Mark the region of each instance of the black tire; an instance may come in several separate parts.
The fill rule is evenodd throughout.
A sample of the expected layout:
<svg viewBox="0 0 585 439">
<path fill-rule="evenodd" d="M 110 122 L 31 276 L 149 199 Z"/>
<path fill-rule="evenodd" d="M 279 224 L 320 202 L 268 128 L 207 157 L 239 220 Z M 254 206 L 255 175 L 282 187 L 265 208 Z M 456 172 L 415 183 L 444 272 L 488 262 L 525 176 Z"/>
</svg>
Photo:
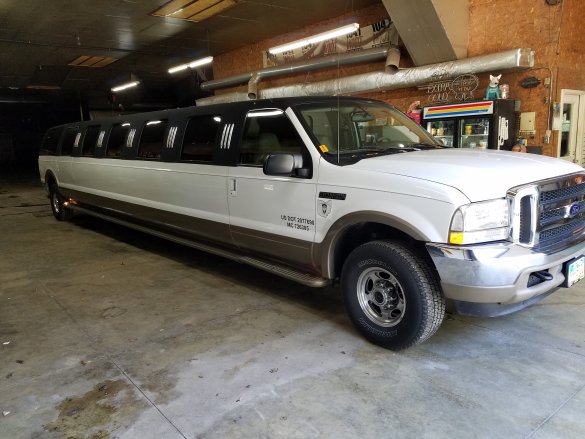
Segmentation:
<svg viewBox="0 0 585 439">
<path fill-rule="evenodd" d="M 374 241 L 359 246 L 347 257 L 342 270 L 341 283 L 346 310 L 354 325 L 368 340 L 382 347 L 394 350 L 404 349 L 424 341 L 433 335 L 442 323 L 445 312 L 445 300 L 440 287 L 437 274 L 427 261 L 403 245 L 392 241 Z"/>
<path fill-rule="evenodd" d="M 73 215 L 73 211 L 70 209 L 64 206 L 64 198 L 60 193 L 56 184 L 51 184 L 49 188 L 49 195 L 51 208 L 54 216 L 57 220 L 62 221 L 67 221 L 71 219 Z"/>
</svg>

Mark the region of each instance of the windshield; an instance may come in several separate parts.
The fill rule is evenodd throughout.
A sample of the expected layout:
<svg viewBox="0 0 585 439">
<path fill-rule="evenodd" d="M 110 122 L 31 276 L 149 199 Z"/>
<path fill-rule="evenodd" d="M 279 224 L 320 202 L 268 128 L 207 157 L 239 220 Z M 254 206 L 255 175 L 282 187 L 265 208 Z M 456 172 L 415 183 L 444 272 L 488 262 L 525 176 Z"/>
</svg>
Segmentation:
<svg viewBox="0 0 585 439">
<path fill-rule="evenodd" d="M 382 155 L 437 148 L 441 147 L 427 131 L 403 114 L 392 107 L 372 102 L 346 101 L 340 101 L 338 105 L 316 104 L 304 104 L 297 107 L 306 125 L 312 134 L 325 158 L 332 162 L 340 164 L 350 164 L 365 158 Z"/>
</svg>

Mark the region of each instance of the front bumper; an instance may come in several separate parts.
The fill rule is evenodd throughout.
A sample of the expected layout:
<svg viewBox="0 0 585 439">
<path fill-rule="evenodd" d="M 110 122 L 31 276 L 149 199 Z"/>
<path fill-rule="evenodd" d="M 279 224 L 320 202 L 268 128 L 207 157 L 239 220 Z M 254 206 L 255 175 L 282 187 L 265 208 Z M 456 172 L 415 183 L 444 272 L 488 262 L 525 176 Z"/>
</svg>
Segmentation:
<svg viewBox="0 0 585 439">
<path fill-rule="evenodd" d="M 564 282 L 563 264 L 576 257 L 585 254 L 585 240 L 563 250 L 550 254 L 543 253 L 511 243 L 501 243 L 466 246 L 455 246 L 442 244 L 428 243 L 426 247 L 438 271 L 445 297 L 454 300 L 457 309 L 461 314 L 481 316 L 495 316 L 517 311 L 547 296 Z M 533 285 L 531 274 L 545 271 L 550 279 Z"/>
</svg>

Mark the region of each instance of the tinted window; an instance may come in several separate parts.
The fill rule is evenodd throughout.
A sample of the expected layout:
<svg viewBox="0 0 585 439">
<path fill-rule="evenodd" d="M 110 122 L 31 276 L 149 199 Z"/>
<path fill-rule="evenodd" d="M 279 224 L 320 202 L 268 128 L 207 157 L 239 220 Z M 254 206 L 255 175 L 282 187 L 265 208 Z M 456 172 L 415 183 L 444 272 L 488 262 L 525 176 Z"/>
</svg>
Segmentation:
<svg viewBox="0 0 585 439">
<path fill-rule="evenodd" d="M 270 110 L 249 111 L 246 121 L 244 135 L 240 153 L 240 163 L 251 165 L 263 165 L 264 161 L 269 153 L 279 152 L 294 153 L 303 153 L 304 145 L 297 131 L 285 114 L 278 110 Z"/>
<path fill-rule="evenodd" d="M 181 156 L 181 160 L 188 161 L 193 161 L 212 162 L 213 150 L 218 131 L 221 125 L 221 118 L 218 116 L 204 116 L 191 118 L 188 123 L 183 141 Z"/>
<path fill-rule="evenodd" d="M 56 155 L 57 148 L 59 141 L 63 128 L 59 127 L 60 128 L 53 128 L 48 131 L 43 141 L 42 148 L 41 146 L 40 152 L 41 154 Z"/>
<path fill-rule="evenodd" d="M 106 157 L 118 157 L 121 155 L 121 151 L 125 144 L 128 133 L 130 130 L 130 123 L 125 123 L 123 124 L 116 124 L 112 126 L 108 140 L 106 152 Z"/>
<path fill-rule="evenodd" d="M 79 132 L 77 127 L 73 128 L 66 128 L 61 147 L 61 155 L 71 155 L 73 149 L 76 144 L 79 140 L 78 136 Z"/>
<path fill-rule="evenodd" d="M 159 159 L 163 147 L 164 137 L 168 121 L 166 120 L 152 120 L 147 122 L 146 122 L 142 132 L 138 149 L 138 157 L 145 159 Z"/>
<path fill-rule="evenodd" d="M 82 152 L 83 156 L 93 156 L 95 151 L 96 146 L 100 131 L 100 125 L 92 126 L 87 127 L 84 138 L 83 143 L 83 147 Z"/>
</svg>

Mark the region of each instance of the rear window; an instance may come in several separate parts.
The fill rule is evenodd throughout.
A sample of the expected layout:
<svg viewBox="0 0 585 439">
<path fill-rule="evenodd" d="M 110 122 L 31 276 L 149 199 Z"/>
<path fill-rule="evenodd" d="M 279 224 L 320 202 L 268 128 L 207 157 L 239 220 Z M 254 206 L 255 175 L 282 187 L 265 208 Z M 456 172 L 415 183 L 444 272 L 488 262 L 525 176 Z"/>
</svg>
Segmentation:
<svg viewBox="0 0 585 439">
<path fill-rule="evenodd" d="M 146 122 L 143 128 L 138 149 L 138 158 L 145 159 L 159 159 L 163 147 L 164 137 L 168 123 L 168 120 L 162 119 L 164 120 L 151 120 Z"/>
<path fill-rule="evenodd" d="M 43 143 L 40 149 L 40 155 L 56 155 L 58 145 L 61 134 L 63 130 L 63 127 L 59 127 L 57 128 L 52 128 L 48 130 L 43 141 Z"/>
<path fill-rule="evenodd" d="M 106 151 L 106 157 L 120 157 L 122 149 L 125 145 L 127 136 L 130 130 L 130 123 L 123 123 L 121 124 L 114 124 L 111 129 L 107 144 Z"/>
<path fill-rule="evenodd" d="M 96 125 L 87 127 L 84 138 L 83 142 L 82 155 L 85 156 L 93 156 L 95 151 L 96 146 L 100 131 L 100 125 Z"/>
<path fill-rule="evenodd" d="M 221 116 L 203 116 L 201 117 L 194 117 L 189 120 L 183 141 L 181 156 L 181 161 L 211 162 L 213 157 L 213 151 L 218 132 L 221 124 Z"/>
</svg>

